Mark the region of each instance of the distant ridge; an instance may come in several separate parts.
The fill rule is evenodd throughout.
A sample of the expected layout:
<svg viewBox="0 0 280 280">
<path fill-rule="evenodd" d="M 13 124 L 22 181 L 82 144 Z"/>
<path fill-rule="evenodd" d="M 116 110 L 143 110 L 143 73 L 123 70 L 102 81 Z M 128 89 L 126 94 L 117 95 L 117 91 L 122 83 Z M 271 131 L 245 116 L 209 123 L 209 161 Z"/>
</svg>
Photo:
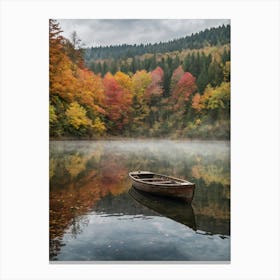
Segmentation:
<svg viewBox="0 0 280 280">
<path fill-rule="evenodd" d="M 208 29 L 191 35 L 181 38 L 176 39 L 166 42 L 144 44 L 136 45 L 137 44 L 131 45 L 126 44 L 118 45 L 105 46 L 86 48 L 85 51 L 85 57 L 86 61 L 92 61 L 100 59 L 117 58 L 124 58 L 133 57 L 138 55 L 142 55 L 146 53 L 162 53 L 176 51 L 180 51 L 184 49 L 199 49 L 208 46 L 222 45 L 230 43 L 230 24 Z"/>
</svg>

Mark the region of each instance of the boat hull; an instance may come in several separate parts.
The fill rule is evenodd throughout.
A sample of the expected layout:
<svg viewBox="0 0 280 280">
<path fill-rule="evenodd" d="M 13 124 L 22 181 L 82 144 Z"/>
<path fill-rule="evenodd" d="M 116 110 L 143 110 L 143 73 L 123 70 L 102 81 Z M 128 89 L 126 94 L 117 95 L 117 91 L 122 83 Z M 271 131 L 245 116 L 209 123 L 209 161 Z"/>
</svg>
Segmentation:
<svg viewBox="0 0 280 280">
<path fill-rule="evenodd" d="M 195 184 L 169 185 L 163 185 L 148 183 L 143 182 L 139 180 L 135 180 L 132 176 L 130 176 L 132 180 L 132 185 L 138 190 L 142 191 L 156 195 L 169 197 L 174 198 L 181 199 L 187 202 L 187 203 L 191 203 L 193 199 L 194 195 L 195 188 Z"/>
</svg>

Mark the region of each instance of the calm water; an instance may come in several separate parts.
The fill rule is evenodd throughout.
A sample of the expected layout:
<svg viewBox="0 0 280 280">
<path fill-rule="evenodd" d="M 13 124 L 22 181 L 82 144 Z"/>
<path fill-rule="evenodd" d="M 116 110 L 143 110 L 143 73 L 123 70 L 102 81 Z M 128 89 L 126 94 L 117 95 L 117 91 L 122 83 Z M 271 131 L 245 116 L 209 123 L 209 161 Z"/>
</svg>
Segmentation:
<svg viewBox="0 0 280 280">
<path fill-rule="evenodd" d="M 229 142 L 213 141 L 202 141 L 137 140 L 133 141 L 50 141 L 50 261 L 230 261 L 230 155 Z M 179 201 L 153 196 L 133 189 L 127 173 L 132 170 L 146 170 L 187 179 L 197 184 L 194 200 L 191 206 Z"/>
</svg>

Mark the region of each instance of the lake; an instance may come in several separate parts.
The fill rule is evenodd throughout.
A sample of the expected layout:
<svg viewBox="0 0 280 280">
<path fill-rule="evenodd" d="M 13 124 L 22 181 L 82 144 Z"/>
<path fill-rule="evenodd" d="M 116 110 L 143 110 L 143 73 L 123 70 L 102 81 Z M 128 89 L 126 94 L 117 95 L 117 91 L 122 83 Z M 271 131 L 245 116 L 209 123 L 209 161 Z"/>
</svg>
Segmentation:
<svg viewBox="0 0 280 280">
<path fill-rule="evenodd" d="M 226 262 L 230 261 L 230 143 L 226 141 L 189 141 L 159 140 L 108 140 L 104 141 L 50 141 L 50 202 L 49 206 L 50 254 L 50 261 L 164 261 L 199 261 L 208 262 L 213 261 Z M 196 184 L 195 196 L 191 206 L 180 201 L 150 195 L 136 190 L 132 186 L 128 174 L 131 170 L 146 170 L 181 178 L 186 179 Z"/>
</svg>

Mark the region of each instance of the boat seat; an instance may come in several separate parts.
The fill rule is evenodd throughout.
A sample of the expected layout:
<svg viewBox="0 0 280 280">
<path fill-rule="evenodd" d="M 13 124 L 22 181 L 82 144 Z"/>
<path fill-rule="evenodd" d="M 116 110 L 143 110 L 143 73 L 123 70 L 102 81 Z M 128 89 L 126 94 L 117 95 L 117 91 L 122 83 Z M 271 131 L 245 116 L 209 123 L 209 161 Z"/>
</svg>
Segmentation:
<svg viewBox="0 0 280 280">
<path fill-rule="evenodd" d="M 139 178 L 140 179 L 144 181 L 163 181 L 166 179 L 156 178 L 141 178 L 143 179 Z"/>
<path fill-rule="evenodd" d="M 166 184 L 176 184 L 177 182 L 169 180 L 160 179 L 156 179 L 156 178 L 154 179 L 141 179 L 142 181 L 146 181 L 151 183 Z"/>
<path fill-rule="evenodd" d="M 162 184 L 173 184 L 177 182 L 172 181 L 168 180 L 170 181 L 160 181 L 157 183 Z"/>
</svg>

